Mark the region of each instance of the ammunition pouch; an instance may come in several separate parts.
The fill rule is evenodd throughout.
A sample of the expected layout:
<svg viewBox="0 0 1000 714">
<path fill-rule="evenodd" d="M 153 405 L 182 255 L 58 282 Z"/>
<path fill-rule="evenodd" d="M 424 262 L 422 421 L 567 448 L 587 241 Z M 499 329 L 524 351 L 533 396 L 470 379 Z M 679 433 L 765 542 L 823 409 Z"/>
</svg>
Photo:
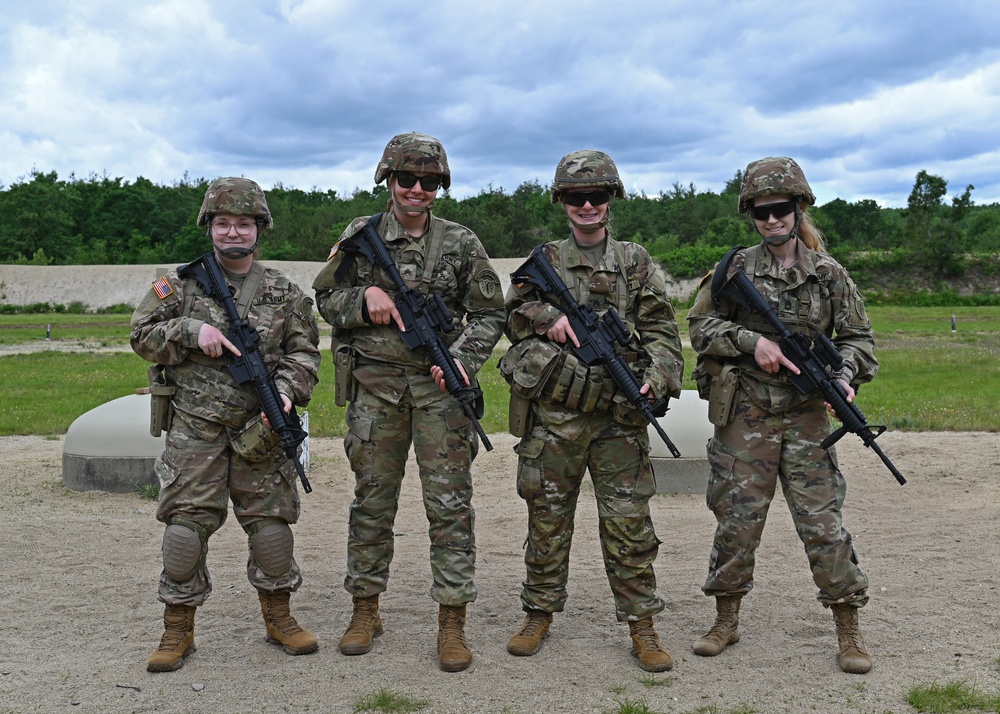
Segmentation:
<svg viewBox="0 0 1000 714">
<path fill-rule="evenodd" d="M 556 367 L 562 352 L 559 346 L 548 341 L 537 338 L 529 338 L 512 346 L 502 358 L 498 366 L 503 378 L 511 387 L 511 393 L 528 400 L 534 399 L 540 396 L 542 391 Z"/>
<path fill-rule="evenodd" d="M 228 429 L 230 444 L 234 452 L 247 461 L 254 463 L 262 461 L 272 456 L 275 448 L 280 444 L 281 440 L 277 433 L 264 422 L 263 415 L 259 413 L 239 429 Z"/>
<path fill-rule="evenodd" d="M 511 385 L 512 403 L 509 425 L 512 429 L 522 423 L 521 410 L 519 406 L 516 423 L 513 403 L 516 396 L 526 400 L 540 399 L 584 413 L 614 409 L 616 418 L 620 423 L 637 426 L 646 423 L 643 414 L 625 401 L 609 372 L 599 365 L 589 367 L 577 358 L 571 349 L 537 338 L 530 338 L 511 347 L 501 360 L 499 366 L 502 376 Z M 648 365 L 648 361 L 639 359 L 639 354 L 631 353 L 625 356 L 630 368 L 641 373 Z"/>
<path fill-rule="evenodd" d="M 150 433 L 152 437 L 159 437 L 165 431 L 169 431 L 173 417 L 172 396 L 176 393 L 176 388 L 167 384 L 163 371 L 163 365 L 158 364 L 150 366 L 148 371 L 150 383 L 149 389 L 151 410 L 150 419 Z"/>
<path fill-rule="evenodd" d="M 722 366 L 717 375 L 712 376 L 708 400 L 708 419 L 714 425 L 720 427 L 725 426 L 732 421 L 738 388 L 740 371 L 738 367 L 730 364 Z"/>
<path fill-rule="evenodd" d="M 641 409 L 635 407 L 625 398 L 623 393 L 619 392 L 620 401 L 616 398 L 613 403 L 613 414 L 615 421 L 626 426 L 633 427 L 640 427 L 646 425 L 647 421 L 644 414 Z"/>
<path fill-rule="evenodd" d="M 356 361 L 355 352 L 349 343 L 341 342 L 335 345 L 333 354 L 335 370 L 335 405 L 342 408 L 354 399 L 356 390 L 356 381 L 354 377 L 354 370 Z"/>
</svg>

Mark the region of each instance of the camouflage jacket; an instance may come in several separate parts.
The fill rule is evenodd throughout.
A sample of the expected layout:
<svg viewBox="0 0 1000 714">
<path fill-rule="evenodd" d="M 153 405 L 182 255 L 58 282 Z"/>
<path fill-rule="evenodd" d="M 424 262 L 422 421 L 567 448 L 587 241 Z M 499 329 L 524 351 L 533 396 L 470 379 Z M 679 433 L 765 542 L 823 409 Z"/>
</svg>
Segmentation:
<svg viewBox="0 0 1000 714">
<path fill-rule="evenodd" d="M 175 270 L 166 275 L 171 292 L 162 298 L 151 288 L 132 316 L 130 342 L 133 350 L 144 359 L 164 365 L 167 382 L 177 389 L 173 399 L 174 408 L 189 414 L 233 428 L 242 426 L 261 409 L 252 384 L 238 385 L 229 370 L 226 359 L 208 357 L 197 347 L 198 336 L 202 325 L 207 322 L 227 334 L 230 324 L 220 303 L 205 295 L 196 281 L 179 279 Z M 280 392 L 285 394 L 298 406 L 307 406 L 317 380 L 320 361 L 318 325 L 314 316 L 312 300 L 283 274 L 273 268 L 266 268 L 247 315 L 247 321 L 259 334 L 261 355 Z M 189 314 L 185 314 L 185 296 L 190 304 Z"/>
<path fill-rule="evenodd" d="M 407 286 L 420 290 L 431 238 L 436 232 L 442 242 L 440 255 L 425 294 L 438 293 L 453 315 L 454 331 L 441 335 L 453 356 L 462 362 L 471 380 L 487 360 L 502 333 L 505 316 L 499 278 L 477 236 L 468 228 L 429 214 L 428 228 L 420 239 L 409 236 L 395 217 L 390 201 L 377 229 Z M 395 325 L 372 325 L 366 321 L 365 289 L 376 285 L 393 298 L 397 288 L 383 271 L 376 268 L 362 255 L 353 256 L 340 250 L 340 243 L 361 229 L 368 220 L 368 216 L 357 218 L 349 225 L 331 251 L 329 259 L 312 284 L 320 313 L 356 351 L 361 360 L 393 366 L 391 373 L 379 375 L 380 395 L 394 402 L 409 387 L 417 399 L 443 396 L 429 375 L 430 360 L 424 350 L 411 351 L 402 340 Z M 351 262 L 340 271 L 346 254 Z"/>
<path fill-rule="evenodd" d="M 665 278 L 645 249 L 636 243 L 615 241 L 609 235 L 602 260 L 595 266 L 583 255 L 573 238 L 545 244 L 543 248 L 547 257 L 580 304 L 590 306 L 601 316 L 611 306 L 615 307 L 633 335 L 638 335 L 636 362 L 645 366 L 638 375 L 641 382 L 648 383 L 656 396 L 680 396 L 683 375 L 683 357 L 674 310 L 666 293 Z M 547 342 L 546 332 L 564 314 L 533 285 L 511 285 L 506 298 L 508 317 L 506 332 L 512 343 L 512 350 L 521 342 L 530 339 Z M 602 365 L 589 368 L 599 381 L 609 382 L 610 377 Z M 573 347 L 549 342 L 562 353 L 571 353 Z M 562 409 L 567 419 L 573 410 Z M 551 418 L 560 419 L 559 415 L 552 413 Z"/>
<path fill-rule="evenodd" d="M 844 360 L 844 367 L 837 375 L 855 388 L 873 379 L 878 369 L 871 326 L 861 295 L 845 269 L 828 254 L 812 251 L 799 241 L 796 263 L 784 269 L 763 244 L 737 252 L 730 264 L 730 275 L 745 268 L 749 254 L 754 264 L 750 279 L 789 330 L 814 337 L 821 333 L 831 338 Z M 698 364 L 693 375 L 706 398 L 705 389 L 710 380 L 704 369 L 705 358 L 710 357 L 723 364 L 736 364 L 740 370 L 742 383 L 755 403 L 766 409 L 782 411 L 807 399 L 789 381 L 787 368 L 773 374 L 765 373 L 754 360 L 754 350 L 760 335 L 777 342 L 777 335 L 762 317 L 748 313 L 723 296 L 717 306 L 710 295 L 714 269 L 702 280 L 693 306 L 687 315 L 692 346 L 699 355 Z"/>
</svg>

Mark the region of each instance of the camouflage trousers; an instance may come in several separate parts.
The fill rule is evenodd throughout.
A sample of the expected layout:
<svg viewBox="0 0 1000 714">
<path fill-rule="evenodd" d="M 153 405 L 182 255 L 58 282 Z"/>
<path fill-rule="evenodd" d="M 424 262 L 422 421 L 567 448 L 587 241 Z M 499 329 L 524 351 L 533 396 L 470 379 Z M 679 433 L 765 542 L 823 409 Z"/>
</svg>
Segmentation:
<svg viewBox="0 0 1000 714">
<path fill-rule="evenodd" d="M 274 457 L 252 464 L 230 450 L 228 435 L 224 426 L 176 411 L 162 455 L 155 460 L 154 470 L 161 484 L 156 519 L 169 526 L 175 519 L 194 524 L 204 530 L 206 550 L 208 538 L 226 522 L 230 499 L 236 519 L 247 533 L 255 522 L 267 519 L 278 519 L 293 525 L 298 519 L 301 510 L 294 466 L 282 451 L 276 449 Z M 177 582 L 161 571 L 158 590 L 159 601 L 171 605 L 201 606 L 213 590 L 210 574 L 204 558 L 197 571 L 185 582 Z M 299 567 L 293 557 L 290 569 L 279 577 L 266 575 L 255 560 L 251 541 L 248 536 L 247 578 L 256 589 L 267 591 L 296 591 L 303 581 Z"/>
<path fill-rule="evenodd" d="M 653 565 L 659 546 L 647 505 L 655 490 L 646 430 L 615 423 L 610 412 L 596 412 L 579 418 L 591 421 L 576 440 L 565 440 L 537 423 L 516 449 L 519 456 L 517 490 L 528 506 L 528 531 L 525 556 L 526 574 L 521 595 L 523 609 L 562 612 L 566 601 L 570 551 L 574 528 L 574 515 L 584 473 L 589 470 L 597 500 L 600 540 L 606 573 L 614 598 L 618 621 L 639 620 L 661 612 L 666 605 L 657 592 Z"/>
<path fill-rule="evenodd" d="M 846 496 L 847 484 L 837 465 L 835 449 L 823 450 L 819 444 L 832 430 L 821 399 L 810 400 L 783 413 L 772 414 L 747 399 L 744 392 L 730 424 L 717 428 L 707 447 L 711 471 L 706 503 L 718 519 L 706 582 L 701 589 L 708 595 L 744 594 L 752 590 L 756 550 L 760 542 L 769 507 L 779 480 L 798 535 L 803 544 L 822 605 L 845 603 L 860 607 L 867 603 L 868 578 L 859 566 L 852 538 L 842 523 L 842 507 Z"/>
<path fill-rule="evenodd" d="M 425 405 L 415 406 L 408 388 L 396 405 L 380 398 L 361 387 L 345 413 L 349 431 L 345 439 L 345 449 L 355 475 L 355 496 L 349 512 L 347 575 L 343 586 L 353 597 L 369 597 L 386 591 L 394 548 L 394 525 L 407 458 L 412 441 L 421 482 L 423 505 L 429 525 L 432 600 L 444 605 L 455 606 L 475 601 L 477 592 L 474 580 L 476 555 L 471 465 L 478 451 L 478 436 L 456 400 L 449 395 Z"/>
</svg>

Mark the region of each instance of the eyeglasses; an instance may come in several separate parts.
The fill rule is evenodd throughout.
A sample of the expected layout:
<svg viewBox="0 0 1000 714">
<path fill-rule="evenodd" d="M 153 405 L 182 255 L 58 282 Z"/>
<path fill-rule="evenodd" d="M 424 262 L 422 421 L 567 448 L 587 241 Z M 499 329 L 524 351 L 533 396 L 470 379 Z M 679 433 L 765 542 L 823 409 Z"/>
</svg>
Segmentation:
<svg viewBox="0 0 1000 714">
<path fill-rule="evenodd" d="M 429 192 L 436 191 L 441 184 L 441 176 L 433 174 L 419 177 L 412 173 L 403 171 L 395 174 L 396 180 L 399 186 L 405 189 L 411 189 L 419 181 L 422 190 Z"/>
<path fill-rule="evenodd" d="M 785 217 L 795 210 L 796 200 L 790 200 L 764 205 L 751 207 L 749 211 L 753 218 L 759 221 L 767 221 L 772 214 L 777 219 Z"/>
<path fill-rule="evenodd" d="M 575 191 L 563 193 L 562 202 L 565 204 L 576 207 L 582 207 L 588 202 L 594 207 L 608 203 L 611 198 L 610 192 L 603 190 L 592 190 L 588 191 Z"/>
<path fill-rule="evenodd" d="M 225 220 L 213 220 L 211 224 L 213 232 L 222 235 L 228 235 L 231 229 L 235 228 L 238 235 L 243 236 L 250 235 L 257 226 L 256 222 L 248 220 L 243 220 L 236 223 L 231 223 Z"/>
</svg>

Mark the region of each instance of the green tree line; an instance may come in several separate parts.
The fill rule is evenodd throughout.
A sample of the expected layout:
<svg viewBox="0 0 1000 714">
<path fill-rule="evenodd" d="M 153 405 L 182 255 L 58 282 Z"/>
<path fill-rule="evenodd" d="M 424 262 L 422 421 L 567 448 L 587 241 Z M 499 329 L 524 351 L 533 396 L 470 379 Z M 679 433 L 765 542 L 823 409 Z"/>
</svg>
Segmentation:
<svg viewBox="0 0 1000 714">
<path fill-rule="evenodd" d="M 207 250 L 207 237 L 194 223 L 209 181 L 185 177 L 170 185 L 159 185 L 141 177 L 132 182 L 106 176 L 60 179 L 56 173 L 36 171 L 8 186 L 0 185 L 0 262 L 43 265 L 182 263 Z M 905 208 L 881 208 L 873 199 L 848 202 L 838 198 L 812 210 L 813 219 L 825 233 L 831 252 L 845 263 L 868 259 L 868 267 L 919 266 L 939 277 L 961 275 L 972 256 L 995 252 L 1000 244 L 1000 204 L 976 206 L 972 199 L 973 185 L 947 202 L 947 180 L 920 170 Z M 730 246 L 757 242 L 750 222 L 735 211 L 741 176 L 738 171 L 719 194 L 675 183 L 670 191 L 651 196 L 636 192 L 614 206 L 612 224 L 616 237 L 641 243 L 679 279 L 704 274 Z M 475 230 L 492 258 L 524 256 L 538 243 L 567 236 L 569 228 L 560 209 L 550 205 L 548 187 L 532 180 L 509 192 L 491 185 L 460 201 L 445 193 L 436 202 L 435 213 Z M 262 259 L 323 261 L 334 241 L 354 217 L 384 210 L 389 194 L 383 185 L 341 196 L 333 190 L 305 190 L 277 185 L 266 191 L 276 226 L 260 246 Z"/>
</svg>

